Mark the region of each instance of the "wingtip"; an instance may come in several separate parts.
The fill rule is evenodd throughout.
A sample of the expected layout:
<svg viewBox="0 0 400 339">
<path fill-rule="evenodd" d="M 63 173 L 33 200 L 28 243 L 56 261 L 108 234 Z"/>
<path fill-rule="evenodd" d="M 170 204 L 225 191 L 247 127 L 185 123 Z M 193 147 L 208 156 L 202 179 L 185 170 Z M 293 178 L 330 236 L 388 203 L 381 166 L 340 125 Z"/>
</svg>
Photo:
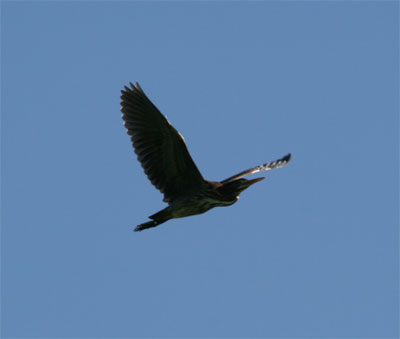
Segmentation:
<svg viewBox="0 0 400 339">
<path fill-rule="evenodd" d="M 139 83 L 137 81 L 136 83 L 136 89 L 142 92 L 143 94 L 144 92 Z"/>
<path fill-rule="evenodd" d="M 289 162 L 291 159 L 291 153 L 288 154 L 281 159 L 284 161 Z"/>
<path fill-rule="evenodd" d="M 137 85 L 135 85 L 131 82 L 130 81 L 128 86 L 125 85 L 121 91 L 121 100 L 123 96 L 129 93 L 134 93 L 140 91 L 138 92 L 143 92 L 143 91 L 140 86 L 138 82 L 134 83 Z"/>
</svg>

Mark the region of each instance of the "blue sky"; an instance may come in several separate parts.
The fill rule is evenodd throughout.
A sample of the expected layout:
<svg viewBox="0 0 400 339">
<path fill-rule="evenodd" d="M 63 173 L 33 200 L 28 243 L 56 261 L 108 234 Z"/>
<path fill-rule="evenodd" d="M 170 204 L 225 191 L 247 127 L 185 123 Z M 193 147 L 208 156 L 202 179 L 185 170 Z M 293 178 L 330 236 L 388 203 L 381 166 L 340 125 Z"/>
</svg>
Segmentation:
<svg viewBox="0 0 400 339">
<path fill-rule="evenodd" d="M 398 1 L 277 2 L 1 2 L 2 223 L 1 274 L 2 337 L 322 337 L 397 337 L 399 333 L 399 200 L 398 187 L 399 135 L 399 36 Z M 165 206 L 160 193 L 148 182 L 136 158 L 121 120 L 119 90 L 130 81 L 138 81 L 150 98 L 184 136 L 192 155 L 206 179 L 221 180 L 250 167 L 293 153 L 292 161 L 287 167 L 266 173 L 267 179 L 243 193 L 239 202 L 229 208 L 218 208 L 199 216 L 169 221 L 162 226 L 139 233 L 132 232 L 134 227 Z"/>
</svg>

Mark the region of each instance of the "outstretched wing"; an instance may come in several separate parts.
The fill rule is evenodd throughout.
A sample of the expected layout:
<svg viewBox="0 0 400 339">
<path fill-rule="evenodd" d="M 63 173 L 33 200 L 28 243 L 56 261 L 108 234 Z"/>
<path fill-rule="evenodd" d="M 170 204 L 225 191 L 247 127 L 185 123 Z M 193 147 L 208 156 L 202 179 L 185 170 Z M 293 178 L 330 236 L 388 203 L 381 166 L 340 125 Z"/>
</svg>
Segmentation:
<svg viewBox="0 0 400 339">
<path fill-rule="evenodd" d="M 122 117 L 125 122 L 125 126 L 131 138 L 135 151 L 142 166 L 151 183 L 164 194 L 164 201 L 168 202 L 173 201 L 176 197 L 200 186 L 204 181 L 202 176 L 191 157 L 186 146 L 184 139 L 180 134 L 170 123 L 147 97 L 137 82 L 136 87 L 130 82 L 130 88 L 126 87 L 121 92 L 121 105 Z"/>
<path fill-rule="evenodd" d="M 262 165 L 243 171 L 237 174 L 222 181 L 220 183 L 224 184 L 231 181 L 236 180 L 245 176 L 256 173 L 261 171 L 265 171 L 273 169 L 282 167 L 288 164 L 291 158 L 291 154 L 288 154 L 282 158 L 275 161 L 266 163 Z"/>
</svg>

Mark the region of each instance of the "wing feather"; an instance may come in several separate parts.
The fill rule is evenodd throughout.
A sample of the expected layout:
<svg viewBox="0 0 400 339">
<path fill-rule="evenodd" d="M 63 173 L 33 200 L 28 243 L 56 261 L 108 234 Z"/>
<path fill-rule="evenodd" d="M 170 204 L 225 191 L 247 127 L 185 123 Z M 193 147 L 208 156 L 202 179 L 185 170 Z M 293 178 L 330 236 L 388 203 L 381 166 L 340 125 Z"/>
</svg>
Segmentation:
<svg viewBox="0 0 400 339">
<path fill-rule="evenodd" d="M 269 162 L 259 166 L 257 166 L 241 172 L 237 174 L 222 181 L 221 182 L 222 184 L 239 179 L 245 176 L 253 174 L 261 171 L 265 171 L 286 166 L 289 162 L 291 158 L 291 154 L 287 154 L 287 155 L 275 161 Z"/>
<path fill-rule="evenodd" d="M 203 184 L 204 180 L 201 174 L 190 155 L 183 138 L 180 134 L 170 123 L 147 97 L 138 83 L 134 86 L 131 82 L 129 87 L 125 87 L 121 92 L 121 107 L 122 115 L 128 135 L 130 135 L 136 154 L 147 176 L 153 185 L 164 194 L 164 201 L 171 202 L 180 195 L 195 189 Z"/>
</svg>

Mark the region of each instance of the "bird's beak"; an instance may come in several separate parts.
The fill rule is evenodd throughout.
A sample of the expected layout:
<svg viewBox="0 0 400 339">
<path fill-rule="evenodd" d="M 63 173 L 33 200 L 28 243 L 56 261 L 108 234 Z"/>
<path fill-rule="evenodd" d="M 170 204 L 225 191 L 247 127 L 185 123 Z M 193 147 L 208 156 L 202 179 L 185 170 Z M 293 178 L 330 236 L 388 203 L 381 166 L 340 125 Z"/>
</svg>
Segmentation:
<svg viewBox="0 0 400 339">
<path fill-rule="evenodd" d="M 261 181 L 265 179 L 264 177 L 259 177 L 261 178 L 251 179 L 253 180 L 248 180 L 248 182 L 249 186 L 257 182 Z"/>
</svg>

